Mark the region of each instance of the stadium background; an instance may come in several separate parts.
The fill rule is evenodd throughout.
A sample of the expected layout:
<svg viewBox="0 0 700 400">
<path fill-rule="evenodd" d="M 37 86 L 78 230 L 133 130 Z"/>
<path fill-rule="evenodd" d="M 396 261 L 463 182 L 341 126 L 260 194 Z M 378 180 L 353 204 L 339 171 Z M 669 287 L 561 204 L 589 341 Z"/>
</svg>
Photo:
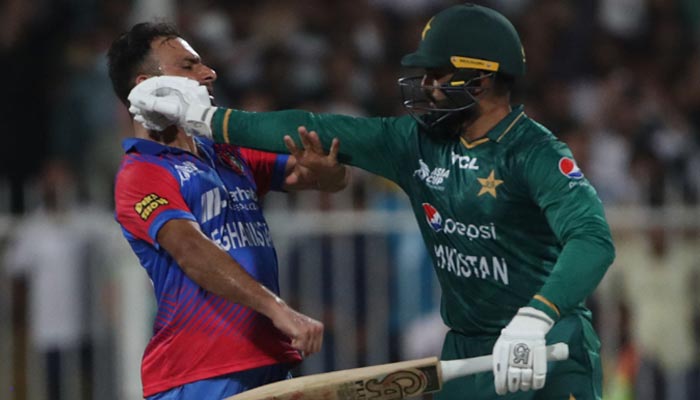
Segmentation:
<svg viewBox="0 0 700 400">
<path fill-rule="evenodd" d="M 139 363 L 150 329 L 153 307 L 150 285 L 112 219 L 112 183 L 120 155 L 119 140 L 130 135 L 128 115 L 112 93 L 106 71 L 105 52 L 112 40 L 133 23 L 156 18 L 174 21 L 210 66 L 218 70 L 217 103 L 249 110 L 295 108 L 360 115 L 403 114 L 396 79 L 403 74 L 398 59 L 414 49 L 425 21 L 437 10 L 455 2 L 443 0 L 252 1 L 120 0 L 5 0 L 0 7 L 0 41 L 2 85 L 0 179 L 0 399 L 47 399 L 46 378 L 61 364 L 63 399 L 131 399 L 140 397 Z M 476 2 L 494 7 L 510 17 L 522 35 L 528 63 L 527 78 L 519 85 L 515 102 L 525 102 L 527 114 L 543 123 L 570 145 L 584 173 L 597 188 L 614 229 L 618 258 L 590 302 L 603 343 L 607 399 L 699 399 L 700 259 L 698 255 L 700 220 L 700 3 L 696 0 L 495 0 Z M 438 350 L 443 327 L 434 319 L 439 296 L 424 248 L 404 196 L 391 185 L 356 169 L 351 187 L 337 195 L 269 195 L 266 210 L 280 258 L 283 296 L 293 305 L 326 323 L 325 351 L 308 359 L 298 373 L 312 373 L 431 355 Z"/>
</svg>

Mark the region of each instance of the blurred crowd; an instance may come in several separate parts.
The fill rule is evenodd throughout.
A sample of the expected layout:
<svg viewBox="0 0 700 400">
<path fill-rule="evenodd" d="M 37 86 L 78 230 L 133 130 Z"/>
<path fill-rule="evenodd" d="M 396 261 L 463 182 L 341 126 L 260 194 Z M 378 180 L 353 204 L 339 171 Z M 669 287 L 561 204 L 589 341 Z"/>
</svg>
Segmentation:
<svg viewBox="0 0 700 400">
<path fill-rule="evenodd" d="M 184 36 L 218 74 L 215 90 L 217 104 L 254 111 L 294 108 L 366 116 L 404 114 L 396 79 L 412 72 L 400 69 L 400 57 L 414 50 L 428 17 L 456 0 L 260 0 L 252 1 L 198 0 L 5 0 L 0 7 L 0 74 L 6 77 L 0 121 L 5 143 L 0 148 L 0 214 L 30 215 L 46 200 L 43 189 L 59 167 L 62 179 L 69 175 L 75 189 L 65 201 L 111 211 L 113 178 L 121 155 L 120 140 L 130 135 L 130 116 L 112 93 L 104 55 L 112 40 L 133 23 L 158 18 L 175 22 Z M 513 103 L 524 103 L 526 112 L 569 144 L 581 168 L 596 188 L 606 206 L 697 206 L 700 195 L 700 11 L 698 0 L 494 0 L 474 2 L 496 8 L 510 18 L 521 34 L 527 58 L 527 76 L 517 85 Z M 672 235 L 657 227 L 618 246 L 620 274 L 611 274 L 612 293 L 624 286 L 619 314 L 632 318 L 616 342 L 621 362 L 612 367 L 622 377 L 643 373 L 667 383 L 697 368 L 697 329 L 691 324 L 683 329 L 688 358 L 680 368 L 657 358 L 646 364 L 638 360 L 664 351 L 640 344 L 659 340 L 660 333 L 642 338 L 625 337 L 637 328 L 649 332 L 663 311 L 640 306 L 648 293 L 663 290 L 653 283 L 671 281 L 676 289 L 650 303 L 686 306 L 680 325 L 698 318 L 697 305 L 688 298 L 669 295 L 686 293 L 699 267 L 691 255 L 697 243 L 697 228 Z M 350 202 L 335 201 L 351 207 L 392 204 L 395 188 L 362 173 L 356 173 Z M 624 383 L 619 385 L 614 395 L 625 399 Z"/>
<path fill-rule="evenodd" d="M 7 0 L 2 7 L 0 37 L 3 76 L 8 76 L 2 122 L 7 138 L 0 157 L 2 187 L 10 190 L 2 205 L 15 212 L 25 211 L 28 181 L 37 174 L 44 160 L 56 158 L 68 161 L 80 180 L 82 199 L 110 206 L 111 178 L 119 152 L 118 138 L 129 134 L 128 118 L 114 97 L 106 76 L 104 53 L 112 40 L 132 23 L 151 17 L 172 20 L 219 75 L 216 89 L 218 104 L 254 110 L 297 108 L 361 115 L 403 114 L 396 79 L 409 71 L 400 70 L 399 58 L 414 49 L 427 17 L 453 0 L 311 0 L 296 2 L 277 0 L 239 1 L 207 1 Z M 526 111 L 570 144 L 581 165 L 606 204 L 640 204 L 697 203 L 700 183 L 698 148 L 700 125 L 700 4 L 694 0 L 495 0 L 479 2 L 499 9 L 512 20 L 521 33 L 527 56 L 527 76 L 519 85 L 514 102 L 526 104 Z"/>
</svg>

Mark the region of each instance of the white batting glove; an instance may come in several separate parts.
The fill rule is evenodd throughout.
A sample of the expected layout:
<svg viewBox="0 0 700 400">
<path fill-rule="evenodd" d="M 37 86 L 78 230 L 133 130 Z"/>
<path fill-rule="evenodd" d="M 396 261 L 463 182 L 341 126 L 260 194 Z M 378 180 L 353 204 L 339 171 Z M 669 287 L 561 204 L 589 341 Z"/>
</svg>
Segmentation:
<svg viewBox="0 0 700 400">
<path fill-rule="evenodd" d="M 511 392 L 541 389 L 545 383 L 547 368 L 547 360 L 545 336 L 555 322 L 545 313 L 532 307 L 522 307 L 503 330 L 493 349 L 493 366 L 495 389 L 497 394 L 502 395 Z"/>
<path fill-rule="evenodd" d="M 135 86 L 127 97 L 131 104 L 129 111 L 134 115 L 134 119 L 148 129 L 161 131 L 170 125 L 176 124 L 182 127 L 187 134 L 208 137 L 212 136 L 210 125 L 212 117 L 216 108 L 212 106 L 208 91 L 205 86 L 200 85 L 197 81 L 182 77 L 172 76 L 156 76 L 148 79 Z"/>
</svg>

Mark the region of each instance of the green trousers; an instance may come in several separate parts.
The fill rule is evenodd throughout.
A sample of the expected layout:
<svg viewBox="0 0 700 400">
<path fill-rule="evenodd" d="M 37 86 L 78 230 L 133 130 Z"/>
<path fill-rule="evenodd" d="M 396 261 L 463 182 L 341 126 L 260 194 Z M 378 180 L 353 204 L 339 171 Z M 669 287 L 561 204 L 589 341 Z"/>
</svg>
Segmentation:
<svg viewBox="0 0 700 400">
<path fill-rule="evenodd" d="M 569 359 L 565 361 L 549 362 L 545 387 L 536 391 L 518 392 L 500 396 L 495 393 L 493 372 L 489 372 L 473 375 L 453 380 L 445 384 L 442 391 L 435 394 L 435 400 L 602 400 L 602 368 L 599 354 L 600 342 L 588 318 L 580 315 L 570 315 L 559 320 L 546 336 L 547 344 L 566 342 L 569 346 Z M 466 336 L 453 330 L 447 333 L 443 346 L 441 359 L 446 360 L 475 357 L 491 353 L 497 337 L 493 336 Z"/>
</svg>

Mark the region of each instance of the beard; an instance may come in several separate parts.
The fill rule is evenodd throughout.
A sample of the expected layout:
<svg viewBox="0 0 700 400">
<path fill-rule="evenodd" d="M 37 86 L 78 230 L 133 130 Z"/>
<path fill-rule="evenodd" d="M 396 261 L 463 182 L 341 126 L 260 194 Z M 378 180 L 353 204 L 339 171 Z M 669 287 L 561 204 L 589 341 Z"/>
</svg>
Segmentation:
<svg viewBox="0 0 700 400">
<path fill-rule="evenodd" d="M 419 128 L 420 132 L 437 141 L 448 141 L 446 142 L 458 141 L 464 129 L 469 126 L 480 117 L 481 112 L 477 102 L 473 106 L 460 111 L 452 111 L 444 112 L 434 111 L 419 117 Z"/>
</svg>

